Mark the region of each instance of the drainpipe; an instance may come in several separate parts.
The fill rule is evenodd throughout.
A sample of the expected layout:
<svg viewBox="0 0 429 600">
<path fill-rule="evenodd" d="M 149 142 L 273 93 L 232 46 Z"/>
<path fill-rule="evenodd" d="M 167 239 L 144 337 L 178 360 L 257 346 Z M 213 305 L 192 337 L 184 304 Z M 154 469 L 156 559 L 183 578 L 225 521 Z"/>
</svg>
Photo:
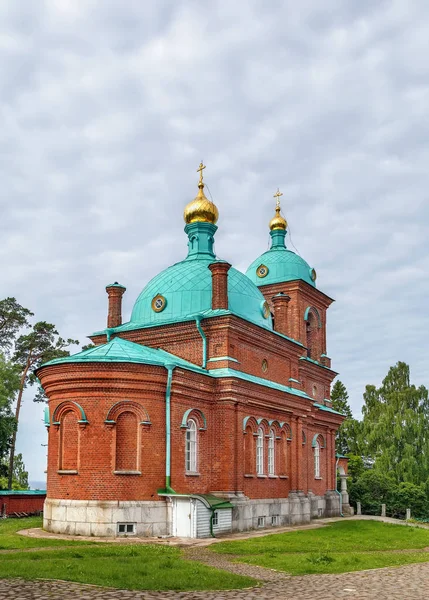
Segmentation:
<svg viewBox="0 0 429 600">
<path fill-rule="evenodd" d="M 216 536 L 214 535 L 213 526 L 213 522 L 215 509 L 211 507 L 210 524 L 210 533 L 211 537 L 215 538 Z"/>
<path fill-rule="evenodd" d="M 342 496 L 340 492 L 338 492 L 337 487 L 337 475 L 339 460 L 339 458 L 338 457 L 336 461 L 335 476 L 335 492 L 339 495 L 340 505 L 340 516 L 343 517 L 344 517 L 344 515 L 342 511 Z"/>
<path fill-rule="evenodd" d="M 171 487 L 171 390 L 173 371 L 176 365 L 169 364 L 166 365 L 167 373 L 166 400 L 166 451 L 165 482 L 166 492 L 170 493 L 174 493 L 174 491 Z"/>
<path fill-rule="evenodd" d="M 201 336 L 203 344 L 203 355 L 202 368 L 206 369 L 207 363 L 207 339 L 205 334 L 201 326 L 201 321 L 203 317 L 202 315 L 197 315 L 195 319 L 197 329 Z"/>
</svg>

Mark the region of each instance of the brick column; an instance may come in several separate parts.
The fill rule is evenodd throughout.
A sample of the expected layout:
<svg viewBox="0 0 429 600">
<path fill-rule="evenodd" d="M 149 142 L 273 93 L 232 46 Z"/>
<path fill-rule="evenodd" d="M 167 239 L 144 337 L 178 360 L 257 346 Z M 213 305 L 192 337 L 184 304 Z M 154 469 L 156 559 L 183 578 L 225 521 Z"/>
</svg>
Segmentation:
<svg viewBox="0 0 429 600">
<path fill-rule="evenodd" d="M 306 483 L 304 480 L 303 466 L 302 437 L 303 426 L 302 425 L 302 418 L 297 416 L 296 421 L 297 443 L 297 461 L 296 465 L 297 469 L 297 490 L 303 491 L 302 490 L 306 489 Z"/>
<path fill-rule="evenodd" d="M 228 272 L 231 266 L 228 262 L 216 262 L 209 265 L 212 275 L 212 310 L 221 309 L 228 309 Z"/>
<path fill-rule="evenodd" d="M 107 327 L 112 328 L 116 327 L 122 324 L 122 297 L 126 290 L 125 287 L 115 282 L 116 283 L 107 286 L 106 291 L 108 295 L 108 308 Z"/>
<path fill-rule="evenodd" d="M 274 327 L 275 331 L 285 335 L 289 335 L 288 328 L 288 304 L 290 300 L 290 297 L 282 292 L 271 298 L 274 312 Z"/>
</svg>

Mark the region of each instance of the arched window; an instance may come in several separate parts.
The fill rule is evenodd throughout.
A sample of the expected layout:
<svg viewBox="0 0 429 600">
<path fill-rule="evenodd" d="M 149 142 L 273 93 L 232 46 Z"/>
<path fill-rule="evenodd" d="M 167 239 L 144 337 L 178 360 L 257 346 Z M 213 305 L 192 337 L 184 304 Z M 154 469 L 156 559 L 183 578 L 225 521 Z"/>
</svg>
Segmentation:
<svg viewBox="0 0 429 600">
<path fill-rule="evenodd" d="M 255 464 L 254 453 L 254 442 L 253 431 L 251 427 L 247 426 L 245 431 L 244 440 L 244 472 L 249 475 L 254 473 Z"/>
<path fill-rule="evenodd" d="M 320 443 L 317 439 L 314 445 L 314 477 L 316 478 L 320 478 Z"/>
<path fill-rule="evenodd" d="M 270 475 L 274 475 L 276 466 L 275 463 L 275 433 L 273 429 L 271 429 L 269 434 L 268 443 L 268 474 Z"/>
<path fill-rule="evenodd" d="M 137 417 L 135 413 L 130 411 L 124 411 L 119 414 L 116 420 L 116 438 L 115 471 L 138 471 L 138 428 Z"/>
<path fill-rule="evenodd" d="M 317 330 L 318 326 L 316 318 L 313 312 L 310 310 L 306 323 L 306 336 L 307 354 L 309 358 L 317 359 L 316 350 Z"/>
<path fill-rule="evenodd" d="M 189 419 L 187 423 L 186 434 L 185 464 L 186 471 L 196 473 L 197 471 L 197 425 L 193 419 Z"/>
<path fill-rule="evenodd" d="M 258 476 L 264 474 L 264 432 L 262 427 L 259 427 L 257 432 L 256 445 L 256 470 Z"/>
<path fill-rule="evenodd" d="M 60 470 L 69 471 L 78 471 L 79 427 L 77 414 L 72 410 L 68 410 L 62 414 L 60 420 L 60 462 L 59 466 Z"/>
</svg>

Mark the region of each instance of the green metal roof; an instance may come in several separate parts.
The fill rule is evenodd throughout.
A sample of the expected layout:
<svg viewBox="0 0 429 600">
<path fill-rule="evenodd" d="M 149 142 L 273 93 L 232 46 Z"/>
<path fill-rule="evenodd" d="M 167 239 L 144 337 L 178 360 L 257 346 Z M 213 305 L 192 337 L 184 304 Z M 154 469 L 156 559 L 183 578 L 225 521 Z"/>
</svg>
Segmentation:
<svg viewBox="0 0 429 600">
<path fill-rule="evenodd" d="M 223 368 L 221 369 L 217 369 L 210 371 L 210 376 L 217 378 L 233 377 L 247 381 L 255 384 L 285 392 L 290 394 L 311 400 L 311 398 L 305 392 L 268 380 L 229 368 Z"/>
<path fill-rule="evenodd" d="M 121 288 L 126 290 L 126 287 L 121 284 L 117 283 L 119 282 L 115 282 L 112 284 L 110 284 L 105 287 L 107 288 L 116 287 Z"/>
<path fill-rule="evenodd" d="M 170 320 L 175 322 L 186 320 L 190 315 L 194 315 L 211 309 L 212 297 L 212 274 L 208 267 L 218 260 L 208 257 L 197 259 L 187 259 L 171 266 L 153 278 L 146 286 L 137 299 L 131 314 L 130 324 L 141 326 L 149 324 L 154 325 Z M 228 273 L 228 294 L 229 308 L 233 313 L 267 329 L 272 329 L 272 320 L 264 318 L 262 308 L 265 300 L 259 289 L 242 273 L 231 267 Z M 152 300 L 158 295 L 162 295 L 166 301 L 165 309 L 160 312 L 155 312 L 152 307 Z"/>
<path fill-rule="evenodd" d="M 53 360 L 43 364 L 40 368 L 62 364 L 100 362 L 118 362 L 148 364 L 163 366 L 172 365 L 203 374 L 213 378 L 232 377 L 308 399 L 312 399 L 305 392 L 233 369 L 228 368 L 216 369 L 208 371 L 194 364 L 163 350 L 151 348 L 125 340 L 119 337 L 115 337 L 109 342 L 73 355 Z"/>
<path fill-rule="evenodd" d="M 172 364 L 186 368 L 197 369 L 204 373 L 204 370 L 197 367 L 191 363 L 165 351 L 160 349 L 155 349 L 128 341 L 116 336 L 109 342 L 105 344 L 97 346 L 70 356 L 52 360 L 42 365 L 42 367 L 53 365 L 72 363 L 107 362 L 118 362 L 148 364 L 163 366 Z"/>
<path fill-rule="evenodd" d="M 164 496 L 182 497 L 189 498 L 193 498 L 201 500 L 207 507 L 213 510 L 231 508 L 235 506 L 229 501 L 215 496 L 210 494 L 191 494 L 175 492 L 172 489 L 168 491 L 166 490 L 159 490 L 157 495 Z"/>
<path fill-rule="evenodd" d="M 314 403 L 314 406 L 323 411 L 344 416 L 343 413 L 337 411 L 331 408 L 324 405 L 318 403 Z"/>
<path fill-rule="evenodd" d="M 46 495 L 46 490 L 0 490 L 0 496 L 21 495 Z"/>
<path fill-rule="evenodd" d="M 271 232 L 272 242 L 271 248 L 254 260 L 246 271 L 246 275 L 255 285 L 259 286 L 296 280 L 300 280 L 304 281 L 315 288 L 315 282 L 312 278 L 312 274 L 313 270 L 306 261 L 296 254 L 285 247 L 285 232 L 277 230 Z M 257 272 L 258 268 L 263 265 L 268 268 L 268 274 L 264 277 L 258 277 Z"/>
<path fill-rule="evenodd" d="M 166 319 L 161 319 L 155 323 L 142 324 L 131 322 L 127 322 L 115 328 L 108 328 L 94 332 L 89 337 L 108 334 L 110 335 L 122 332 L 161 326 L 177 323 L 176 318 L 170 318 Z M 179 321 L 181 322 L 194 321 L 197 316 L 205 319 L 222 316 L 229 315 L 235 316 L 243 319 L 253 324 L 254 322 L 245 317 L 241 316 L 230 310 L 220 309 L 209 309 L 202 312 L 188 315 Z M 274 334 L 290 341 L 297 345 L 304 347 L 302 343 L 276 331 L 272 330 Z"/>
</svg>

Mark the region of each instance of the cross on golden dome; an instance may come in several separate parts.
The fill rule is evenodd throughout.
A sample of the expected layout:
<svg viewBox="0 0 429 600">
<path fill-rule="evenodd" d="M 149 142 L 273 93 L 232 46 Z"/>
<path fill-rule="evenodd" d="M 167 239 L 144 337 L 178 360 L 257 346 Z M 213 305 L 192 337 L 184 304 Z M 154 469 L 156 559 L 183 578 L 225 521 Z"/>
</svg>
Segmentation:
<svg viewBox="0 0 429 600">
<path fill-rule="evenodd" d="M 280 197 L 284 195 L 277 187 L 277 191 L 273 197 L 276 198 L 276 214 L 270 222 L 270 227 L 271 231 L 278 229 L 286 230 L 287 226 L 287 221 L 280 214 L 281 207 L 280 204 Z"/>
<path fill-rule="evenodd" d="M 201 161 L 201 162 L 198 169 L 197 170 L 200 174 L 199 185 L 203 184 L 203 171 L 206 167 L 203 163 L 203 161 Z"/>
<path fill-rule="evenodd" d="M 184 215 L 184 219 L 187 224 L 198 222 L 204 222 L 214 224 L 218 221 L 218 210 L 214 203 L 207 199 L 204 193 L 203 171 L 206 167 L 201 160 L 201 162 L 197 171 L 200 175 L 198 186 L 199 190 L 197 195 L 194 200 L 185 207 Z"/>
</svg>

